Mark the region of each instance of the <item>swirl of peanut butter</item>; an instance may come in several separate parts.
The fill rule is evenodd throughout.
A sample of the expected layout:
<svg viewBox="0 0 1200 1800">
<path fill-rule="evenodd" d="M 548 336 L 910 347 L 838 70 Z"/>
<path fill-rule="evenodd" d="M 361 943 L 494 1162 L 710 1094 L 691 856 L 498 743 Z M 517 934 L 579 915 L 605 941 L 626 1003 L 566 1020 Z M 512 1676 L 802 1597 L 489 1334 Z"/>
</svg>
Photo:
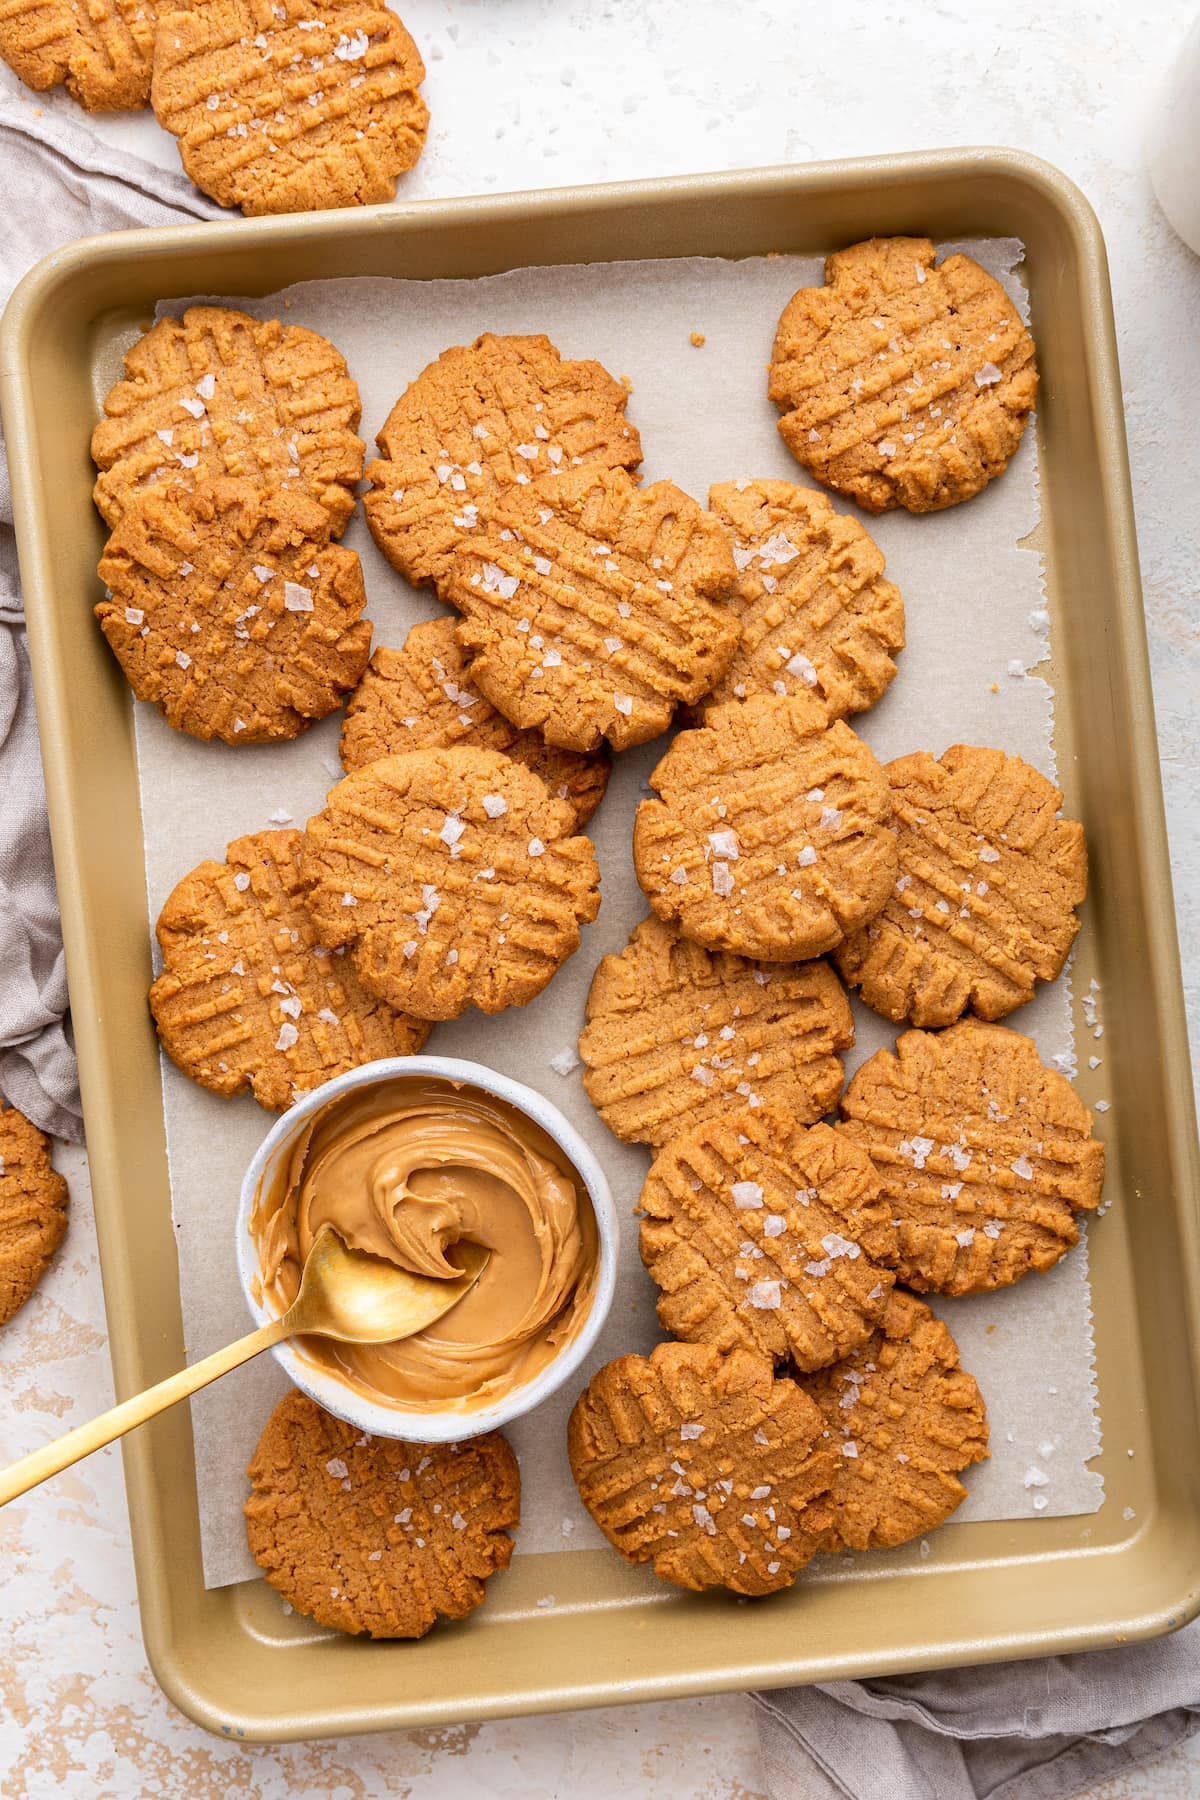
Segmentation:
<svg viewBox="0 0 1200 1800">
<path fill-rule="evenodd" d="M 357 1346 L 313 1338 L 300 1340 L 307 1358 L 377 1401 L 407 1410 L 473 1409 L 491 1404 L 536 1375 L 575 1333 L 590 1309 L 597 1267 L 597 1228 L 584 1185 L 557 1145 L 527 1117 L 490 1095 L 446 1081 L 399 1077 L 336 1099 L 311 1118 L 267 1191 L 257 1193 L 249 1226 L 259 1248 L 261 1289 L 270 1304 L 284 1311 L 298 1290 L 303 1263 L 318 1232 L 328 1223 L 351 1245 L 420 1275 L 454 1279 L 453 1245 L 464 1239 L 485 1245 L 493 1254 L 475 1286 L 435 1324 L 408 1338 L 383 1345 Z"/>
</svg>

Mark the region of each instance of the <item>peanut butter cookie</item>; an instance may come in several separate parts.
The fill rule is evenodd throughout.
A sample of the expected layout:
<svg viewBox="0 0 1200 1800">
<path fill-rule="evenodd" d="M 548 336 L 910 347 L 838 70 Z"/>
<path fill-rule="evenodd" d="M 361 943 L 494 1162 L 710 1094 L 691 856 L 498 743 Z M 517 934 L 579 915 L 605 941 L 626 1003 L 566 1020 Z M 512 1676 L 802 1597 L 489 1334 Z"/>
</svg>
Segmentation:
<svg viewBox="0 0 1200 1800">
<path fill-rule="evenodd" d="M 228 845 L 224 862 L 203 862 L 174 888 L 156 924 L 165 967 L 150 989 L 150 1004 L 165 1051 L 189 1077 L 218 1093 L 232 1095 L 250 1087 L 261 1106 L 281 1111 L 331 1077 L 375 1059 L 416 1053 L 428 1037 L 429 1025 L 392 1009 L 362 987 L 345 952 L 320 945 L 303 900 L 298 860 L 304 834 L 293 829 L 244 836 Z"/>
<path fill-rule="evenodd" d="M 895 882 L 897 864 L 887 780 L 868 747 L 841 720 L 828 727 L 817 701 L 798 695 L 733 702 L 707 712 L 704 727 L 679 734 L 652 773 L 650 783 L 661 797 L 640 803 L 633 832 L 636 875 L 655 912 L 701 944 L 769 961 L 794 961 L 824 953 L 880 911 Z"/>
<path fill-rule="evenodd" d="M 376 438 L 382 456 L 366 469 L 373 486 L 364 499 L 364 512 L 380 550 L 410 582 L 440 589 L 448 577 L 453 554 L 477 528 L 481 506 L 490 507 L 505 491 L 544 475 L 554 477 L 583 466 L 636 468 L 641 459 L 640 436 L 624 416 L 628 393 L 598 362 L 565 360 L 546 336 L 499 336 L 487 332 L 470 345 L 450 347 L 412 381 L 393 408 Z"/>
<path fill-rule="evenodd" d="M 509 1532 L 519 1524 L 520 1478 L 517 1461 L 506 1439 L 496 1431 L 456 1444 L 427 1444 L 365 1435 L 294 1389 L 275 1408 L 264 1428 L 248 1470 L 252 1491 L 244 1506 L 248 1545 L 269 1584 L 299 1611 L 331 1629 L 378 1638 L 420 1638 L 441 1618 L 461 1619 L 484 1601 L 488 1577 L 509 1564 L 514 1544 Z"/>
<path fill-rule="evenodd" d="M 1078 1240 L 1077 1212 L 1094 1209 L 1102 1198 L 1104 1146 L 1092 1137 L 1092 1116 L 1064 1076 L 1041 1065 L 1034 1041 L 1007 1028 L 966 1018 L 944 1032 L 907 1031 L 898 1038 L 895 1053 L 881 1049 L 855 1073 L 841 1102 L 842 1130 L 871 1156 L 898 1227 L 897 1279 L 914 1289 L 959 1295 L 1008 1286 L 1031 1271 L 1049 1270 Z"/>
<path fill-rule="evenodd" d="M 960 1367 L 958 1349 L 947 1327 L 919 1300 L 897 1288 L 890 1297 L 877 1330 L 846 1359 L 806 1379 L 802 1384 L 823 1412 L 830 1437 L 839 1450 L 836 1478 L 828 1500 L 831 1522 L 827 1549 L 863 1549 L 892 1547 L 939 1527 L 967 1495 L 959 1472 L 989 1456 L 985 1405 L 975 1380 Z"/>
<path fill-rule="evenodd" d="M 295 488 L 263 492 L 247 482 L 220 478 L 191 491 L 152 488 L 123 513 L 99 563 L 107 595 L 94 611 L 136 697 L 156 704 L 170 725 L 197 738 L 244 744 L 292 738 L 338 707 L 362 675 L 370 653 L 371 624 L 362 618 L 365 596 L 358 554 L 329 540 L 328 516 L 317 502 Z"/>
<path fill-rule="evenodd" d="M 896 673 L 893 653 L 904 646 L 904 610 L 899 590 L 883 577 L 884 556 L 858 521 L 836 513 L 824 495 L 783 481 L 744 480 L 712 487 L 708 507 L 731 530 L 738 578 L 731 602 L 740 622 L 741 638 L 732 666 L 701 706 L 763 694 L 807 693 L 820 701 L 830 722 L 873 705 L 881 696 Z"/>
<path fill-rule="evenodd" d="M 148 105 L 156 16 L 154 0 L 20 0 L 6 0 L 0 11 L 0 56 L 28 87 L 40 92 L 60 84 L 87 111 L 134 110 Z"/>
<path fill-rule="evenodd" d="M 868 1338 L 884 1311 L 895 1279 L 879 1262 L 895 1260 L 896 1232 L 869 1157 L 839 1131 L 820 1123 L 806 1130 L 785 1113 L 763 1109 L 732 1111 L 684 1129 L 658 1153 L 641 1192 L 640 1250 L 642 1261 L 661 1292 L 656 1311 L 664 1328 L 683 1341 L 756 1350 L 777 1363 L 789 1358 L 801 1370 L 821 1369 Z"/>
<path fill-rule="evenodd" d="M 709 1345 L 672 1343 L 657 1345 L 648 1359 L 628 1354 L 600 1368 L 578 1400 L 568 1423 L 568 1457 L 585 1506 L 609 1541 L 630 1564 L 652 1563 L 658 1577 L 694 1590 L 723 1586 L 743 1595 L 767 1594 L 788 1586 L 820 1546 L 821 1504 L 836 1475 L 835 1452 L 822 1439 L 824 1421 L 818 1408 L 792 1379 L 776 1379 L 769 1359 L 741 1348 L 722 1353 Z"/>
<path fill-rule="evenodd" d="M 871 1008 L 887 1017 L 929 1027 L 950 1024 L 969 1007 L 985 1019 L 999 1019 L 1032 998 L 1036 981 L 1056 978 L 1080 926 L 1075 911 L 1087 894 L 1087 859 L 1082 825 L 1057 817 L 1064 797 L 1053 784 L 1021 759 L 999 751 L 958 745 L 938 759 L 927 753 L 911 754 L 887 765 L 901 871 L 879 917 L 849 936 L 837 953 L 838 967 Z"/>
<path fill-rule="evenodd" d="M 44 1134 L 18 1111 L 0 1102 L 0 1325 L 6 1324 L 27 1300 L 43 1276 L 67 1229 L 68 1190 L 64 1178 L 51 1167 L 49 1143 Z"/>
<path fill-rule="evenodd" d="M 727 535 L 718 521 L 669 481 L 641 489 L 624 470 L 591 467 L 514 489 L 481 518 L 480 527 L 455 556 L 442 595 L 463 614 L 457 637 L 469 654 L 470 677 L 489 700 L 519 727 L 540 730 L 549 744 L 590 752 L 605 738 L 619 751 L 665 731 L 677 703 L 694 701 L 720 678 L 735 652 L 737 620 L 723 604 L 736 575 Z"/>
<path fill-rule="evenodd" d="M 220 307 L 194 306 L 179 319 L 163 318 L 125 354 L 125 378 L 111 389 L 92 437 L 91 455 L 101 471 L 92 496 L 106 523 L 115 527 L 126 507 L 146 488 L 160 482 L 189 488 L 220 475 L 253 481 L 258 487 L 295 486 L 321 503 L 330 518 L 330 536 L 339 537 L 353 514 L 355 485 L 362 473 L 364 445 L 356 433 L 361 414 L 358 390 L 339 351 L 317 332 Z"/>
<path fill-rule="evenodd" d="M 415 624 L 400 649 L 378 648 L 347 708 L 341 734 L 340 752 L 343 765 L 349 773 L 385 755 L 426 748 L 447 748 L 459 744 L 504 752 L 537 774 L 552 793 L 571 804 L 578 829 L 592 816 L 606 789 L 612 761 L 605 748 L 586 756 L 548 746 L 539 733 L 519 730 L 493 708 L 470 683 L 464 655 L 456 640 L 454 619 L 448 616 Z"/>
<path fill-rule="evenodd" d="M 867 240 L 827 258 L 825 287 L 798 290 L 780 317 L 773 353 L 768 394 L 784 414 L 778 428 L 791 453 L 819 480 L 877 513 L 897 506 L 921 514 L 969 499 L 1004 470 L 1015 452 L 1035 401 L 1037 382 L 1033 342 L 1001 284 L 966 255 L 949 255 L 939 266 L 929 239 L 896 237 Z"/>
<path fill-rule="evenodd" d="M 238 207 L 248 216 L 372 204 L 393 199 L 397 176 L 414 165 L 424 146 L 429 112 L 418 90 L 426 72 L 415 44 L 395 13 L 381 0 L 188 0 L 188 10 L 174 12 L 156 38 L 151 99 L 158 122 L 178 139 L 183 166 L 193 183 L 223 206 Z"/>
<path fill-rule="evenodd" d="M 832 1108 L 842 1087 L 841 1051 L 854 1041 L 848 998 L 828 964 L 820 959 L 794 964 L 761 964 L 724 952 L 710 952 L 652 914 L 636 927 L 623 951 L 603 958 L 595 970 L 587 1002 L 587 1023 L 579 1040 L 585 1089 L 606 1125 L 618 1138 L 660 1146 L 679 1131 L 738 1106 L 766 1106 L 787 1112 L 799 1125 L 813 1122 Z"/>
<path fill-rule="evenodd" d="M 309 821 L 301 862 L 310 908 L 321 941 L 333 948 L 348 946 L 364 987 L 395 1006 L 430 1021 L 457 1017 L 470 1004 L 490 1013 L 531 1000 L 580 944 L 579 924 L 593 920 L 599 908 L 599 873 L 591 840 L 574 832 L 574 812 L 526 768 L 497 751 L 458 747 L 385 757 L 348 776 L 330 791 L 324 811 Z"/>
</svg>

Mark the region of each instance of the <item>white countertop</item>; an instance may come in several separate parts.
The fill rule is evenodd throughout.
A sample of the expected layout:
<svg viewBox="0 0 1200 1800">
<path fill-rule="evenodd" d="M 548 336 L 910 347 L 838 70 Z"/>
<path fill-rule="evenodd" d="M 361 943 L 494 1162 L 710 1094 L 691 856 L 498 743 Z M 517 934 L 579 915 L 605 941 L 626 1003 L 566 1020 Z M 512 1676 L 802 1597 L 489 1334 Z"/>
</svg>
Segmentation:
<svg viewBox="0 0 1200 1800">
<path fill-rule="evenodd" d="M 898 0 L 747 0 L 591 0 L 412 0 L 400 8 L 427 61 L 432 125 L 424 160 L 401 187 L 405 197 L 463 194 L 970 143 L 1020 146 L 1053 161 L 1081 186 L 1101 216 L 1112 272 L 1193 1053 L 1200 1051 L 1200 617 L 1194 524 L 1200 480 L 1200 262 L 1173 237 L 1155 206 L 1143 168 L 1143 134 L 1159 78 L 1196 10 L 1184 0 L 933 0 L 917 9 Z M 170 1707 L 147 1670 L 140 1638 L 118 1455 L 110 1449 L 0 1515 L 7 1643 L 0 1647 L 0 1791 L 16 1800 L 89 1800 L 150 1794 L 201 1800 L 330 1796 L 332 1800 L 553 1800 L 610 1800 L 755 1800 L 762 1787 L 750 1701 L 738 1696 L 289 1747 L 236 1746 L 207 1736 Z M 69 1239 L 41 1290 L 0 1338 L 0 1455 L 7 1460 L 111 1403 L 102 1304 L 83 1155 L 69 1151 L 60 1159 L 73 1191 Z M 1098 1789 L 1090 1800 L 1181 1800 L 1200 1791 L 1200 1750 L 1181 1749 L 1143 1773 Z M 174 143 L 143 117 L 102 121 L 104 135 L 171 163 Z"/>
</svg>

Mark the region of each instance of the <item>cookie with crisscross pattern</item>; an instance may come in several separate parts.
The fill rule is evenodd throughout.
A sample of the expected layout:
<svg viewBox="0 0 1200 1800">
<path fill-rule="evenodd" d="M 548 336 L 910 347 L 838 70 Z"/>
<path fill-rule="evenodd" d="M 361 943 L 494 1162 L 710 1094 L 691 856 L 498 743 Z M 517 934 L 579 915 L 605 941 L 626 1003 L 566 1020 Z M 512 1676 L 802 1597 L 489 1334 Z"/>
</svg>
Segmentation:
<svg viewBox="0 0 1200 1800">
<path fill-rule="evenodd" d="M 690 1126 L 669 1140 L 656 1157 L 640 1194 L 640 1254 L 660 1293 L 657 1309 L 662 1326 L 684 1341 L 710 1343 L 723 1350 L 739 1345 L 804 1370 L 818 1369 L 844 1355 L 869 1335 L 885 1308 L 895 1277 L 880 1264 L 895 1259 L 896 1230 L 869 1156 L 842 1133 L 822 1123 L 806 1129 L 784 1112 L 745 1108 Z"/>
<path fill-rule="evenodd" d="M 966 1018 L 943 1032 L 908 1030 L 897 1039 L 895 1053 L 881 1049 L 855 1073 L 841 1102 L 842 1130 L 871 1157 L 898 1226 L 898 1280 L 918 1290 L 963 1295 L 1009 1285 L 1030 1272 L 1049 1269 L 1079 1241 L 1077 1215 L 1100 1204 L 1105 1149 L 1092 1135 L 1092 1115 L 1063 1075 L 1042 1065 L 1034 1041 L 1004 1027 Z"/>
<path fill-rule="evenodd" d="M 732 702 L 707 712 L 703 728 L 679 733 L 649 778 L 660 797 L 640 803 L 633 832 L 636 875 L 656 913 L 702 944 L 765 960 L 790 961 L 821 954 L 882 909 L 896 877 L 896 850 L 887 780 L 868 747 L 840 720 L 827 728 L 819 702 L 799 695 Z"/>
<path fill-rule="evenodd" d="M 904 607 L 898 589 L 883 577 L 884 557 L 872 538 L 856 520 L 836 512 L 823 494 L 785 481 L 741 480 L 712 487 L 708 507 L 731 530 L 738 580 L 730 601 L 740 623 L 740 640 L 732 665 L 701 707 L 760 694 L 806 693 L 819 700 L 829 721 L 869 708 L 880 698 L 896 673 L 893 654 L 905 644 Z"/>
<path fill-rule="evenodd" d="M 960 1472 L 989 1455 L 985 1404 L 974 1379 L 960 1367 L 958 1349 L 948 1328 L 919 1300 L 897 1288 L 890 1297 L 878 1328 L 844 1360 L 803 1380 L 802 1385 L 822 1410 L 831 1441 L 839 1452 L 833 1488 L 826 1501 L 829 1518 L 828 1550 L 891 1547 L 938 1528 L 967 1495 Z"/>
<path fill-rule="evenodd" d="M 871 1008 L 889 1018 L 929 1027 L 949 1024 L 968 1008 L 985 1019 L 999 1019 L 1032 998 L 1036 984 L 1058 976 L 1080 925 L 1075 911 L 1087 894 L 1087 859 L 1082 825 L 1059 817 L 1063 797 L 1058 788 L 1022 759 L 994 749 L 956 745 L 938 759 L 922 751 L 886 765 L 901 872 L 881 912 L 871 923 L 850 935 L 837 952 L 838 967 Z"/>
<path fill-rule="evenodd" d="M 738 622 L 724 601 L 736 574 L 727 534 L 716 519 L 670 481 L 640 488 L 624 470 L 588 467 L 512 489 L 480 515 L 481 524 L 456 554 L 442 596 L 460 610 L 459 641 L 468 653 L 471 680 L 497 708 L 521 728 L 539 730 L 549 744 L 589 752 L 606 737 L 615 750 L 643 742 L 667 728 L 677 704 L 694 701 L 720 678 L 735 652 Z"/>
<path fill-rule="evenodd" d="M 318 503 L 296 488 L 264 492 L 247 482 L 221 478 L 191 491 L 152 487 L 125 511 L 99 562 L 107 596 L 95 607 L 96 617 L 136 697 L 154 703 L 171 726 L 198 738 L 245 744 L 293 738 L 338 707 L 360 678 L 369 657 L 371 633 L 358 554 L 330 541 L 327 514 Z"/>
<path fill-rule="evenodd" d="M 6 1323 L 26 1301 L 43 1276 L 66 1231 L 68 1194 L 66 1180 L 52 1167 L 48 1138 L 19 1111 L 0 1102 L 0 1325 Z"/>
<path fill-rule="evenodd" d="M 670 1343 L 657 1346 L 648 1358 L 624 1355 L 599 1370 L 575 1404 L 568 1426 L 568 1455 L 583 1503 L 610 1542 L 631 1564 L 652 1563 L 657 1576 L 694 1590 L 723 1586 L 743 1595 L 762 1595 L 789 1586 L 820 1545 L 820 1502 L 835 1478 L 835 1453 L 825 1441 L 822 1413 L 793 1380 L 775 1377 L 770 1359 L 740 1348 L 723 1353 L 709 1345 Z"/>
<path fill-rule="evenodd" d="M 490 1013 L 531 1000 L 580 944 L 579 925 L 594 918 L 599 908 L 599 871 L 589 838 L 574 834 L 573 811 L 526 768 L 497 751 L 458 747 L 385 757 L 348 776 L 330 791 L 324 811 L 309 821 L 301 860 L 309 907 L 321 940 L 330 947 L 348 946 L 363 985 L 397 1008 L 431 1020 L 455 1018 L 470 1004 Z"/>
<path fill-rule="evenodd" d="M 397 176 L 414 165 L 424 146 L 429 112 L 418 90 L 426 72 L 416 46 L 396 14 L 378 0 L 187 0 L 186 10 L 172 11 L 156 38 L 151 96 L 158 122 L 178 139 L 182 164 L 193 183 L 219 203 L 256 215 L 371 204 L 393 199 Z"/>
<path fill-rule="evenodd" d="M 603 798 L 612 764 L 606 748 L 584 755 L 547 745 L 539 733 L 520 730 L 495 710 L 471 684 L 463 652 L 456 639 L 454 618 L 448 616 L 414 624 L 401 648 L 379 647 L 346 709 L 339 748 L 343 766 L 350 772 L 385 755 L 423 748 L 476 747 L 502 751 L 531 769 L 555 795 L 571 804 L 577 826 L 582 827 Z"/>
<path fill-rule="evenodd" d="M 416 1443 L 364 1434 L 294 1389 L 279 1403 L 265 1425 L 248 1470 L 252 1490 L 244 1505 L 248 1545 L 268 1581 L 296 1609 L 331 1629 L 378 1638 L 422 1638 L 440 1618 L 461 1619 L 485 1600 L 487 1578 L 509 1564 L 520 1510 L 520 1473 L 508 1441 L 497 1431 L 452 1444 Z"/>
<path fill-rule="evenodd" d="M 149 103 L 156 11 L 154 0 L 0 0 L 0 55 L 28 87 L 40 92 L 62 83 L 68 93 L 88 111 L 134 110 Z"/>
<path fill-rule="evenodd" d="M 189 489 L 220 475 L 249 481 L 262 488 L 296 486 L 320 502 L 330 518 L 330 536 L 340 536 L 354 509 L 354 487 L 362 472 L 364 445 L 356 434 L 361 412 L 358 390 L 340 353 L 326 338 L 306 328 L 253 317 L 229 308 L 195 305 L 178 318 L 161 318 L 125 355 L 125 377 L 105 396 L 105 416 L 92 431 L 91 454 L 100 471 L 92 493 L 96 506 L 111 527 L 144 488 L 160 483 Z"/>
<path fill-rule="evenodd" d="M 363 502 L 372 533 L 385 556 L 414 584 L 444 587 L 455 550 L 479 528 L 480 512 L 508 490 L 543 476 L 556 478 L 584 465 L 636 467 L 642 458 L 638 430 L 624 418 L 628 391 L 596 361 L 564 359 L 547 337 L 483 334 L 472 345 L 451 347 L 418 374 L 398 400 L 378 434 L 380 457 L 366 469 L 372 485 Z"/>
<path fill-rule="evenodd" d="M 817 478 L 875 513 L 898 506 L 920 514 L 969 499 L 1004 470 L 1017 448 L 1035 401 L 1037 382 L 1033 341 L 1000 283 L 969 257 L 957 253 L 937 264 L 935 248 L 928 239 L 896 237 L 863 241 L 827 258 L 825 287 L 799 289 L 780 316 L 770 369 L 769 394 L 783 414 L 778 428 L 792 455 Z"/>
<path fill-rule="evenodd" d="M 579 1039 L 586 1091 L 607 1127 L 622 1139 L 660 1145 L 686 1127 L 738 1106 L 783 1108 L 800 1124 L 812 1123 L 832 1108 L 841 1090 L 843 1074 L 839 1052 L 854 1041 L 848 998 L 827 962 L 819 959 L 790 964 L 766 964 L 703 948 L 653 914 L 638 924 L 622 952 L 601 959 L 589 988 L 586 1025 Z"/>
<path fill-rule="evenodd" d="M 332 951 L 320 943 L 304 903 L 298 858 L 304 835 L 296 829 L 255 833 L 228 844 L 224 862 L 203 862 L 176 886 L 161 912 L 156 929 L 165 967 L 150 989 L 150 1004 L 165 1051 L 192 1079 L 220 1094 L 234 1094 L 249 1086 L 260 1104 L 279 1111 L 333 1076 L 375 1059 L 416 1053 L 428 1036 L 429 1024 L 396 1011 L 363 988 L 345 951 Z"/>
</svg>

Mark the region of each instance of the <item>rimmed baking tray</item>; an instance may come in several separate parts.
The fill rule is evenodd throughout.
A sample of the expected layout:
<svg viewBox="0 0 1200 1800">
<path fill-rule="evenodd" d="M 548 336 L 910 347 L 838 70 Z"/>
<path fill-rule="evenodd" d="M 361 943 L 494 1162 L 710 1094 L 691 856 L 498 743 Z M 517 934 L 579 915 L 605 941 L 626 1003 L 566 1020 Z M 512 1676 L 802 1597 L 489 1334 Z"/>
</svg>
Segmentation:
<svg viewBox="0 0 1200 1800">
<path fill-rule="evenodd" d="M 864 1675 L 1111 1645 L 1172 1630 L 1200 1609 L 1197 1146 L 1109 291 L 1102 237 L 1085 199 L 1051 167 L 1013 151 L 966 150 L 122 234 L 81 241 L 37 266 L 13 296 L 0 333 L 0 381 L 70 978 L 116 1387 L 122 1397 L 174 1370 L 183 1354 L 157 1054 L 144 999 L 150 968 L 140 812 L 129 696 L 90 614 L 102 528 L 90 505 L 89 430 L 122 343 L 162 299 L 202 292 L 255 295 L 321 275 L 473 276 L 558 262 L 827 250 L 872 234 L 1021 237 L 1043 376 L 1039 409 L 1047 579 L 1056 616 L 1057 755 L 1068 807 L 1088 828 L 1093 884 L 1076 972 L 1104 983 L 1107 1087 L 1120 1097 L 1108 1130 L 1110 1212 L 1091 1247 L 1106 1505 L 1090 1517 L 949 1525 L 927 1546 L 821 1567 L 790 1592 L 751 1606 L 672 1591 L 600 1550 L 520 1557 L 473 1618 L 413 1646 L 334 1638 L 284 1613 L 264 1583 L 204 1590 L 189 1413 L 180 1407 L 125 1441 L 124 1454 L 145 1641 L 155 1673 L 174 1702 L 206 1727 L 242 1738 L 292 1738 Z M 556 1607 L 535 1608 L 552 1578 Z"/>
</svg>

